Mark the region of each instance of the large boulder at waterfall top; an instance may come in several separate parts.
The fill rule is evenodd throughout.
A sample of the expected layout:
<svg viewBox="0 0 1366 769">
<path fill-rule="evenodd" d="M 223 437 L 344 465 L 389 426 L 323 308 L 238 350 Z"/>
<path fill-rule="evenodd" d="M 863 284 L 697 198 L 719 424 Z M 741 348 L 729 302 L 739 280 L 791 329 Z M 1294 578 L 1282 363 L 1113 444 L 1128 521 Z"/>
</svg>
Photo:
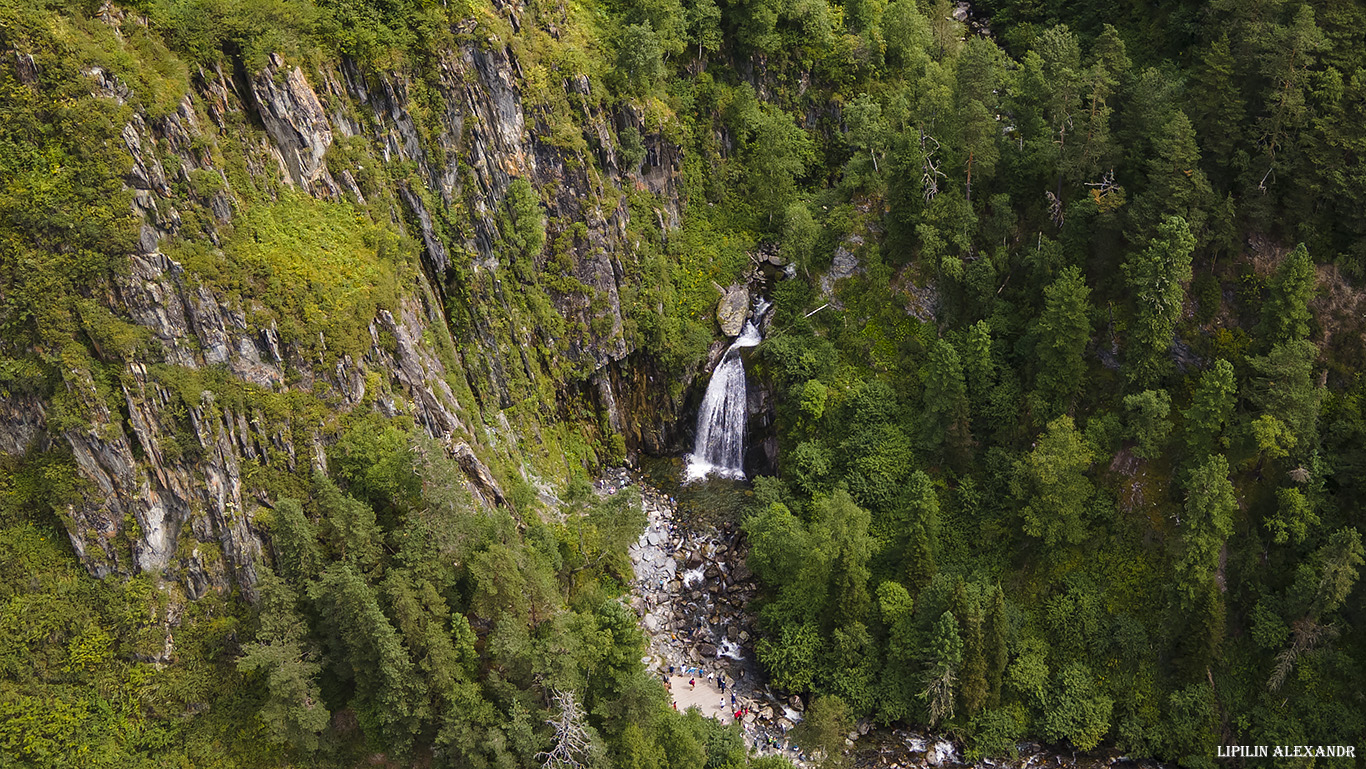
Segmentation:
<svg viewBox="0 0 1366 769">
<path fill-rule="evenodd" d="M 717 307 L 717 319 L 723 334 L 729 337 L 737 337 L 741 332 L 748 314 L 749 304 L 749 293 L 746 287 L 742 285 L 733 285 L 728 288 L 716 287 L 722 295 Z"/>
</svg>

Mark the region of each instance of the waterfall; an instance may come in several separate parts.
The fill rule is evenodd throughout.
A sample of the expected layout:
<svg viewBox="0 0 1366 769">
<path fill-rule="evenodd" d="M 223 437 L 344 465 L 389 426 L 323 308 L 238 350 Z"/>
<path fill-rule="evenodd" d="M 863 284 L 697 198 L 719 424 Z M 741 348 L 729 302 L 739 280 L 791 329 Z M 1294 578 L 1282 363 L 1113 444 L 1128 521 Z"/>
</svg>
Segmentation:
<svg viewBox="0 0 1366 769">
<path fill-rule="evenodd" d="M 757 298 L 754 305 L 753 320 L 746 321 L 740 334 L 724 354 L 713 372 L 699 411 L 694 449 L 687 457 L 685 481 L 699 480 L 710 474 L 733 479 L 744 479 L 743 457 L 747 404 L 746 377 L 739 349 L 757 346 L 762 338 L 755 323 L 769 307 L 769 303 Z"/>
</svg>

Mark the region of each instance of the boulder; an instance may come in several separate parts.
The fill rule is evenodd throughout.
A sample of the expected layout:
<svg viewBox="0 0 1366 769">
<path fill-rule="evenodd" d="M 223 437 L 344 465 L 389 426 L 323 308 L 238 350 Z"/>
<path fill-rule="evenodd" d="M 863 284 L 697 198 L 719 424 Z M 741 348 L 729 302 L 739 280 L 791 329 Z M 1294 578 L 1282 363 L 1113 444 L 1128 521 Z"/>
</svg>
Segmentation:
<svg viewBox="0 0 1366 769">
<path fill-rule="evenodd" d="M 804 712 L 804 705 L 800 695 L 792 695 L 789 701 L 789 705 L 798 712 Z"/>
<path fill-rule="evenodd" d="M 737 284 L 726 288 L 716 286 L 721 295 L 716 311 L 717 319 L 723 334 L 729 337 L 735 337 L 739 335 L 747 318 L 749 310 L 749 292 L 745 286 Z"/>
</svg>

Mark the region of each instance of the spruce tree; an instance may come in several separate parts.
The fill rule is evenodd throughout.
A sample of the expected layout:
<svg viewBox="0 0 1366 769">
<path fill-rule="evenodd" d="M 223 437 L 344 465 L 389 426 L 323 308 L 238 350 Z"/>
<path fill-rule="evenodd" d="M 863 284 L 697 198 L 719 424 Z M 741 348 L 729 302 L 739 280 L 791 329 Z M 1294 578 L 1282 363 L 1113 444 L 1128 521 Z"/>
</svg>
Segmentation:
<svg viewBox="0 0 1366 769">
<path fill-rule="evenodd" d="M 1010 484 L 1012 494 L 1024 504 L 1022 513 L 1025 534 L 1042 539 L 1049 546 L 1060 544 L 1078 544 L 1087 537 L 1087 529 L 1084 519 L 1095 488 L 1085 474 L 1093 459 L 1088 445 L 1069 416 L 1062 416 L 1053 420 L 1036 442 L 1034 450 L 1015 463 L 1013 477 Z"/>
<path fill-rule="evenodd" d="M 1036 348 L 1038 371 L 1035 381 L 1039 393 L 1052 405 L 1055 412 L 1075 394 L 1082 383 L 1085 366 L 1083 354 L 1090 337 L 1091 326 L 1089 297 L 1091 292 L 1078 268 L 1069 266 L 1044 292 L 1045 306 L 1035 326 Z"/>
<path fill-rule="evenodd" d="M 1232 365 L 1226 360 L 1220 359 L 1200 376 L 1190 407 L 1183 412 L 1185 437 L 1188 452 L 1197 459 L 1222 448 L 1221 436 L 1225 427 L 1231 419 L 1236 402 L 1236 384 Z"/>
<path fill-rule="evenodd" d="M 1232 531 L 1233 523 L 1232 516 L 1237 507 L 1237 501 L 1229 477 L 1229 466 L 1223 454 L 1215 454 L 1193 471 L 1185 484 L 1187 495 L 1181 518 L 1183 550 L 1177 563 L 1178 589 L 1183 597 L 1192 607 L 1212 582 L 1218 565 L 1220 551 Z"/>
<path fill-rule="evenodd" d="M 1124 276 L 1135 302 L 1135 317 L 1130 327 L 1126 372 L 1130 381 L 1142 386 L 1153 385 L 1171 369 L 1168 354 L 1185 297 L 1186 285 L 1192 277 L 1191 256 L 1195 243 L 1185 219 L 1178 216 L 1168 216 L 1159 227 L 1157 235 L 1142 252 L 1134 255 L 1123 265 Z"/>
<path fill-rule="evenodd" d="M 1308 338 L 1312 316 L 1308 305 L 1315 291 L 1316 277 L 1313 264 L 1302 242 L 1284 259 L 1271 282 L 1268 295 L 1264 304 L 1259 336 L 1268 346 Z"/>
<path fill-rule="evenodd" d="M 937 339 L 931 344 L 925 371 L 925 418 L 923 424 L 927 444 L 936 450 L 942 450 L 947 456 L 961 458 L 968 450 L 971 439 L 969 424 L 969 406 L 963 370 L 958 353 L 950 343 L 943 339 Z"/>
</svg>

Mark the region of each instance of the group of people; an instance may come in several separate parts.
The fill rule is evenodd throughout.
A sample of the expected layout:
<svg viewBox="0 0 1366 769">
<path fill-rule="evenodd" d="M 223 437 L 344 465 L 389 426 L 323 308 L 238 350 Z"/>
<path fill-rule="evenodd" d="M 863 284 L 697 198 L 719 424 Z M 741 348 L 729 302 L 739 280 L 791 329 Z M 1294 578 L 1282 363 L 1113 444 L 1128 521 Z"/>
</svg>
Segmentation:
<svg viewBox="0 0 1366 769">
<path fill-rule="evenodd" d="M 690 690 L 695 690 L 696 682 L 696 677 L 701 675 L 704 671 L 700 668 L 688 667 L 684 667 L 679 674 L 690 676 L 689 682 Z M 726 689 L 727 683 L 724 677 L 709 671 L 707 674 L 708 683 L 715 683 L 723 694 Z M 668 669 L 669 676 L 673 676 L 678 668 L 671 664 Z M 732 686 L 732 692 L 731 697 L 733 706 L 735 703 L 736 697 Z M 724 707 L 724 698 L 721 706 Z"/>
</svg>

